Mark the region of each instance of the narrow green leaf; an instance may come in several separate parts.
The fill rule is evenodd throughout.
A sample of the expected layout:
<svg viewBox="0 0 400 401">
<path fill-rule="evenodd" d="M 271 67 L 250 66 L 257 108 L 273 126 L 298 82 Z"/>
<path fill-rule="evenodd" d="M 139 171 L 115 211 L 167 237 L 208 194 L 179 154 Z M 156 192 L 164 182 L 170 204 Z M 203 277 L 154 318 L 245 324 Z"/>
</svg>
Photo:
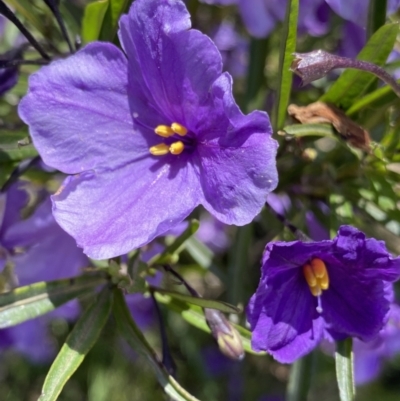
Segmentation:
<svg viewBox="0 0 400 401">
<path fill-rule="evenodd" d="M 82 362 L 97 340 L 110 314 L 113 298 L 113 294 L 109 288 L 105 288 L 98 296 L 79 319 L 67 339 L 53 363 L 47 375 L 38 401 L 56 401 L 66 383 Z"/>
<path fill-rule="evenodd" d="M 308 395 L 310 390 L 314 373 L 316 353 L 312 351 L 311 353 L 297 360 L 291 367 L 289 380 L 287 388 L 286 401 L 302 401 L 307 400 Z"/>
<path fill-rule="evenodd" d="M 0 294 L 0 328 L 4 328 L 12 326 L 52 311 L 59 306 L 75 298 L 86 295 L 88 291 L 106 282 L 105 276 L 93 275 L 85 275 L 80 277 L 62 280 L 47 282 L 41 282 L 18 288 L 12 291 L 6 293 Z"/>
<path fill-rule="evenodd" d="M 369 3 L 368 13 L 367 30 L 367 38 L 370 38 L 380 27 L 384 25 L 386 21 L 387 5 L 387 0 L 370 0 Z"/>
<path fill-rule="evenodd" d="M 175 299 L 167 295 L 165 295 L 158 293 L 154 293 L 157 301 L 167 306 L 171 310 L 175 312 L 180 314 L 184 320 L 195 327 L 205 332 L 210 333 L 210 329 L 205 319 L 204 314 L 202 308 L 196 305 L 191 305 L 177 299 Z M 265 353 L 258 353 L 252 350 L 251 345 L 251 333 L 246 329 L 239 325 L 231 323 L 238 331 L 242 339 L 243 345 L 246 352 L 257 355 L 265 355 Z"/>
<path fill-rule="evenodd" d="M 195 305 L 205 308 L 215 309 L 223 312 L 230 313 L 240 313 L 241 311 L 240 309 L 226 302 L 208 299 L 203 298 L 199 298 L 188 295 L 182 294 L 177 292 L 165 290 L 160 288 L 152 287 L 152 291 L 153 290 L 158 293 L 169 296 L 176 299 Z"/>
<path fill-rule="evenodd" d="M 323 137 L 328 137 L 337 138 L 334 128 L 329 124 L 296 124 L 284 127 L 283 130 L 286 134 L 291 135 L 298 137 L 316 136 Z"/>
<path fill-rule="evenodd" d="M 319 100 L 334 104 L 341 107 L 346 111 L 356 99 L 363 95 L 368 87 L 376 80 L 375 76 L 369 73 L 351 69 L 347 69 L 331 87 Z M 380 65 L 384 64 L 393 48 L 398 32 L 399 25 L 396 23 L 383 25 L 370 39 L 364 48 L 362 49 L 357 58 L 361 60 L 368 61 Z"/>
<path fill-rule="evenodd" d="M 354 400 L 355 394 L 354 378 L 353 367 L 353 362 L 352 339 L 350 338 L 342 341 L 337 342 L 337 348 L 335 353 L 336 373 L 339 390 L 340 400 L 343 401 L 350 401 Z"/>
<path fill-rule="evenodd" d="M 83 41 L 86 43 L 99 39 L 100 34 L 105 16 L 107 11 L 109 7 L 109 0 L 99 0 L 88 4 L 85 9 L 83 18 L 82 23 L 82 28 L 81 33 Z"/>
<path fill-rule="evenodd" d="M 398 96 L 395 94 L 390 86 L 384 86 L 364 96 L 351 105 L 351 106 L 346 112 L 347 116 L 352 116 L 361 110 L 367 108 L 375 109 L 379 107 L 387 106 L 391 103 L 398 100 Z M 400 84 L 400 80 L 396 81 Z"/>
<path fill-rule="evenodd" d="M 279 129 L 283 127 L 285 122 L 292 84 L 293 74 L 290 70 L 290 67 L 293 60 L 293 54 L 296 49 L 297 26 L 299 7 L 299 0 L 289 0 L 287 3 L 286 16 L 283 28 L 281 43 L 279 68 L 278 89 L 278 94 L 276 114 L 275 128 Z"/>
<path fill-rule="evenodd" d="M 120 18 L 121 14 L 122 14 L 127 10 L 128 0 L 109 0 L 109 6 L 104 17 L 104 19 L 100 35 L 100 39 L 109 41 L 113 41 L 114 38 L 117 32 L 118 26 L 118 22 Z"/>
<path fill-rule="evenodd" d="M 142 333 L 136 325 L 132 318 L 122 293 L 119 289 L 115 289 L 114 294 L 114 299 L 113 314 L 119 330 L 121 334 L 135 351 L 148 360 L 154 371 L 158 380 L 164 391 L 172 400 L 179 401 L 199 401 L 180 386 L 172 376 L 170 376 L 165 368 L 159 360 L 155 352 L 151 347 Z"/>
</svg>

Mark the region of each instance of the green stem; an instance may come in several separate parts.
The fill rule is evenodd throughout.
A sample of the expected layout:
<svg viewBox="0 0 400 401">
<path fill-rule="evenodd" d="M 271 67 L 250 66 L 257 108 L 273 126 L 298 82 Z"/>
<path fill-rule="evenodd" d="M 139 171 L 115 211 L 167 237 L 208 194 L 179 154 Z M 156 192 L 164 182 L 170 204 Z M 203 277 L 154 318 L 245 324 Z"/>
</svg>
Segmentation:
<svg viewBox="0 0 400 401">
<path fill-rule="evenodd" d="M 286 401 L 306 401 L 308 396 L 315 368 L 315 362 L 316 356 L 315 352 L 313 352 L 296 361 L 292 366 L 288 383 L 286 395 Z"/>
</svg>

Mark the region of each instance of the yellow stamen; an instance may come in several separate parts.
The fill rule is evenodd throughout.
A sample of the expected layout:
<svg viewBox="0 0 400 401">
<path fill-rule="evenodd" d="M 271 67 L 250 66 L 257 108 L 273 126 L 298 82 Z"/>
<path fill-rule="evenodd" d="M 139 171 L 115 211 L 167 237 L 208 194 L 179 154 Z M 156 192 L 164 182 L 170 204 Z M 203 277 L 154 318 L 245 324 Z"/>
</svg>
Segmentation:
<svg viewBox="0 0 400 401">
<path fill-rule="evenodd" d="M 312 287 L 311 286 L 309 287 L 312 294 L 312 295 L 316 296 L 320 296 L 322 294 L 322 290 L 320 286 L 318 285 Z"/>
<path fill-rule="evenodd" d="M 329 288 L 329 277 L 327 271 L 326 273 L 322 278 L 318 279 L 319 284 L 323 290 L 325 290 Z"/>
<path fill-rule="evenodd" d="M 303 266 L 303 273 L 307 282 L 310 287 L 315 287 L 317 284 L 317 280 L 309 264 L 307 264 Z"/>
<path fill-rule="evenodd" d="M 160 144 L 153 146 L 149 148 L 149 152 L 153 155 L 157 156 L 161 156 L 169 153 L 169 149 L 168 145 L 164 144 L 165 143 L 160 143 Z"/>
<path fill-rule="evenodd" d="M 172 128 L 166 125 L 158 125 L 155 129 L 154 131 L 157 135 L 167 138 L 175 134 Z"/>
<path fill-rule="evenodd" d="M 170 153 L 174 155 L 178 155 L 182 153 L 184 149 L 184 145 L 183 142 L 179 141 L 172 143 L 169 148 Z"/>
<path fill-rule="evenodd" d="M 172 128 L 173 132 L 181 136 L 185 136 L 186 135 L 188 131 L 187 128 L 182 125 L 178 123 L 172 123 L 171 126 L 171 130 Z"/>
<path fill-rule="evenodd" d="M 327 290 L 329 287 L 329 277 L 327 268 L 325 264 L 322 260 L 318 258 L 313 258 L 310 263 L 303 266 L 303 274 L 310 289 L 311 293 L 315 296 L 320 296 L 323 290 Z"/>
<path fill-rule="evenodd" d="M 321 278 L 325 275 L 327 271 L 325 263 L 320 259 L 316 258 L 315 258 L 313 259 L 312 259 L 310 264 L 314 273 L 317 278 Z"/>
</svg>

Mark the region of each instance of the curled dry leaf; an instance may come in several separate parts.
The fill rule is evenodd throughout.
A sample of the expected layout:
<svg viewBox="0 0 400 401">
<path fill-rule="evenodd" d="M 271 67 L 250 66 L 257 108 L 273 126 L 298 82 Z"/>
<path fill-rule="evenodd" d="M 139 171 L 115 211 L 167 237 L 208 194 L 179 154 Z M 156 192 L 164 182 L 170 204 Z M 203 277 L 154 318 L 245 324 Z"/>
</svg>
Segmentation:
<svg viewBox="0 0 400 401">
<path fill-rule="evenodd" d="M 352 146 L 367 152 L 370 152 L 370 137 L 368 132 L 349 118 L 343 111 L 332 105 L 321 102 L 316 102 L 303 107 L 292 104 L 288 106 L 288 113 L 296 120 L 303 124 L 318 124 L 327 123 L 332 124 L 341 137 Z"/>
</svg>

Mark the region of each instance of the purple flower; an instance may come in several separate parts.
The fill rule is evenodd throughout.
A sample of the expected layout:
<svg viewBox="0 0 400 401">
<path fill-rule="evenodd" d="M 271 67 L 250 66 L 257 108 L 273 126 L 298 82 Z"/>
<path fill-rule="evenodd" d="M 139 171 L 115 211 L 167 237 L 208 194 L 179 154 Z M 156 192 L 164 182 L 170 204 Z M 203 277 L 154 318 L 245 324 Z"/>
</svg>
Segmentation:
<svg viewBox="0 0 400 401">
<path fill-rule="evenodd" d="M 56 61 L 31 76 L 28 93 L 19 106 L 20 117 L 29 125 L 34 144 L 47 164 L 71 175 L 53 198 L 53 212 L 57 221 L 91 257 L 101 259 L 123 254 L 143 245 L 177 225 L 200 203 L 223 223 L 241 225 L 249 223 L 261 209 L 269 192 L 277 186 L 276 157 L 277 142 L 271 138 L 271 127 L 266 113 L 256 111 L 246 116 L 241 113 L 231 94 L 232 79 L 228 73 L 221 73 L 222 65 L 220 54 L 210 39 L 196 30 L 190 29 L 190 17 L 184 5 L 180 0 L 136 0 L 127 15 L 121 17 L 119 37 L 126 54 L 109 43 L 94 42 L 66 60 Z"/>
<path fill-rule="evenodd" d="M 262 275 L 258 289 L 251 299 L 247 311 L 252 333 L 252 346 L 255 351 L 269 351 L 279 362 L 290 363 L 309 352 L 324 338 L 339 340 L 351 336 L 366 341 L 372 340 L 383 327 L 389 308 L 390 301 L 388 293 L 385 289 L 387 283 L 398 279 L 400 272 L 400 257 L 392 258 L 387 251 L 383 242 L 371 238 L 367 240 L 363 233 L 350 226 L 341 226 L 335 239 L 307 243 L 299 241 L 270 243 L 266 246 L 262 263 Z"/>
</svg>

